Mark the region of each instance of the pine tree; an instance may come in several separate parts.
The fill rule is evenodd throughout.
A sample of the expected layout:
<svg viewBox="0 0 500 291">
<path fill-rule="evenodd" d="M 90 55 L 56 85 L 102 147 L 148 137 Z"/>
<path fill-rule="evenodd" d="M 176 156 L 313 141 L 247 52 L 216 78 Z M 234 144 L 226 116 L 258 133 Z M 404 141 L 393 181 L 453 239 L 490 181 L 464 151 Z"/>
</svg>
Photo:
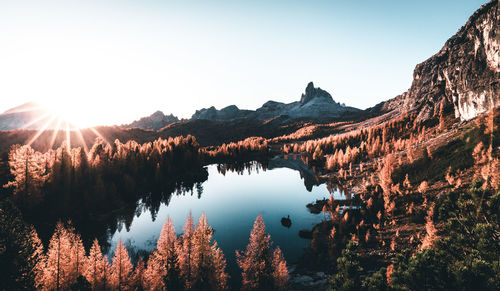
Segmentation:
<svg viewBox="0 0 500 291">
<path fill-rule="evenodd" d="M 76 233 L 73 227 L 71 227 L 67 230 L 70 238 L 71 250 L 71 267 L 70 265 L 71 271 L 71 281 L 76 282 L 78 278 L 84 274 L 87 263 L 87 259 L 85 255 L 85 250 L 80 235 Z"/>
<path fill-rule="evenodd" d="M 43 270 L 44 272 L 46 258 L 45 258 L 43 246 L 34 227 L 31 227 L 30 237 L 32 244 L 32 248 L 34 251 L 31 256 L 31 259 L 35 262 L 32 270 L 36 288 L 40 290 L 43 285 Z"/>
<path fill-rule="evenodd" d="M 45 160 L 42 154 L 38 152 L 36 152 L 28 145 L 21 146 L 17 145 L 12 148 L 9 154 L 9 166 L 11 174 L 14 176 L 14 180 L 5 185 L 5 187 L 13 187 L 13 191 L 21 201 L 22 205 L 31 205 L 37 202 L 41 199 L 40 194 L 40 188 L 47 178 L 45 171 Z"/>
<path fill-rule="evenodd" d="M 331 290 L 361 290 L 361 281 L 360 277 L 362 270 L 359 262 L 359 258 L 357 252 L 357 243 L 351 241 L 347 244 L 346 248 L 342 251 L 342 255 L 337 260 L 337 272 L 330 281 L 331 286 L 330 287 Z"/>
<path fill-rule="evenodd" d="M 143 285 L 144 280 L 145 264 L 142 258 L 139 258 L 139 259 L 136 264 L 131 282 L 132 291 L 133 290 L 139 291 L 140 290 L 144 290 Z"/>
<path fill-rule="evenodd" d="M 43 250 L 36 234 L 33 229 L 24 222 L 22 218 L 21 213 L 9 199 L 4 200 L 0 200 L 0 290 L 30 290 L 38 287 L 42 284 L 40 276 L 39 270 L 43 268 L 44 261 Z"/>
<path fill-rule="evenodd" d="M 147 266 L 145 270 L 144 269 L 143 280 L 144 290 L 163 290 L 163 282 L 158 274 L 158 270 L 163 268 L 161 260 L 156 250 L 154 250 L 149 256 L 147 262 Z"/>
<path fill-rule="evenodd" d="M 279 290 L 286 290 L 287 285 L 288 281 L 288 269 L 286 265 L 286 262 L 282 253 L 281 249 L 278 247 L 274 250 L 273 257 L 273 263 L 272 261 L 273 269 L 273 276 L 276 288 Z"/>
<path fill-rule="evenodd" d="M 262 216 L 259 214 L 254 223 L 250 236 L 249 242 L 244 253 L 236 252 L 237 262 L 242 271 L 242 289 L 247 290 L 270 290 L 278 288 L 282 283 L 284 270 L 283 266 L 284 258 L 281 262 L 281 251 L 278 251 L 276 261 L 273 259 L 273 255 L 271 248 L 270 235 L 266 233 L 265 225 Z M 281 269 L 274 270 L 277 265 Z"/>
<path fill-rule="evenodd" d="M 54 290 L 68 289 L 74 282 L 71 281 L 71 273 L 72 275 L 71 262 L 72 257 L 71 250 L 71 239 L 69 233 L 61 222 L 58 222 L 54 233 L 49 243 L 47 254 L 47 258 L 44 270 L 43 279 L 43 284 L 45 289 Z"/>
<path fill-rule="evenodd" d="M 106 266 L 98 241 L 95 238 L 91 247 L 87 261 L 88 262 L 84 272 L 84 275 L 89 283 L 90 283 L 93 289 L 104 289 L 104 286 L 106 274 L 105 270 Z"/>
<path fill-rule="evenodd" d="M 181 274 L 185 281 L 186 288 L 189 289 L 192 284 L 192 268 L 193 270 L 192 261 L 192 256 L 194 248 L 193 243 L 194 229 L 193 222 L 193 218 L 190 210 L 186 222 L 183 228 L 184 234 L 180 238 L 178 243 L 179 263 Z"/>
<path fill-rule="evenodd" d="M 107 256 L 106 255 L 102 258 L 103 273 L 103 275 L 104 273 L 102 282 L 103 290 L 107 290 L 109 288 L 107 287 L 112 287 L 111 282 L 112 284 L 112 267 Z"/>
<path fill-rule="evenodd" d="M 128 290 L 133 269 L 128 253 L 121 239 L 116 247 L 114 256 L 112 261 L 110 282 L 113 289 L 118 290 Z"/>
<path fill-rule="evenodd" d="M 147 272 L 148 276 L 149 285 L 151 289 L 176 290 L 181 289 L 183 284 L 181 280 L 178 258 L 176 248 L 176 242 L 177 238 L 175 234 L 175 229 L 173 223 L 168 217 L 162 228 L 162 230 L 157 242 L 157 249 L 152 252 L 149 259 Z"/>
<path fill-rule="evenodd" d="M 193 277 L 193 289 L 198 290 L 222 290 L 226 288 L 228 276 L 225 272 L 226 264 L 225 259 L 223 259 L 222 253 L 218 247 L 216 242 L 212 242 L 213 230 L 207 223 L 206 215 L 203 213 L 200 218 L 193 236 L 194 251 L 192 255 Z"/>
<path fill-rule="evenodd" d="M 215 277 L 216 286 L 215 290 L 228 290 L 229 288 L 227 284 L 229 277 L 229 275 L 225 272 L 226 266 L 226 260 L 223 253 L 221 249 L 219 248 L 218 247 L 216 241 L 212 246 L 212 251 L 213 269 Z"/>
<path fill-rule="evenodd" d="M 437 230 L 434 225 L 433 219 L 432 218 L 434 211 L 434 205 L 431 205 L 428 210 L 427 215 L 425 219 L 426 221 L 426 226 L 425 224 L 426 230 L 426 234 L 422 242 L 421 249 L 425 249 L 428 248 L 433 247 L 434 243 L 434 242 L 437 238 Z"/>
</svg>

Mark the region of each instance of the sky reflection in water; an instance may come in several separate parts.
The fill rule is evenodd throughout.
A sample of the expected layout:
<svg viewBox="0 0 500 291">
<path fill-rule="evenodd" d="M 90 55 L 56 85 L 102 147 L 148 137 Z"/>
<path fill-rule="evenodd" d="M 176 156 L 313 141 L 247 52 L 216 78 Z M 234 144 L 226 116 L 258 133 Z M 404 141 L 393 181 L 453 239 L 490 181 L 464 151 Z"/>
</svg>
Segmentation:
<svg viewBox="0 0 500 291">
<path fill-rule="evenodd" d="M 135 251 L 150 251 L 154 249 L 163 224 L 168 215 L 173 220 L 177 234 L 181 234 L 186 217 L 191 209 L 195 223 L 204 211 L 208 221 L 215 231 L 214 237 L 223 251 L 227 259 L 230 274 L 236 271 L 235 256 L 235 250 L 243 250 L 248 242 L 249 234 L 256 216 L 261 212 L 272 241 L 281 248 L 287 261 L 291 263 L 297 261 L 304 249 L 309 246 L 310 240 L 300 238 L 298 234 L 301 229 L 310 229 L 325 217 L 323 214 L 311 214 L 305 205 L 319 199 L 328 198 L 330 195 L 325 184 L 314 186 L 311 192 L 307 191 L 299 172 L 286 168 L 277 168 L 265 171 L 261 169 L 239 173 L 227 171 L 224 175 L 218 172 L 216 164 L 208 166 L 209 177 L 207 181 L 203 183 L 203 192 L 199 200 L 195 189 L 194 194 L 173 195 L 170 200 L 169 205 L 162 204 L 154 222 L 148 209 L 142 210 L 140 216 L 135 216 L 128 232 L 125 227 L 119 228 L 111 237 L 110 255 L 113 251 L 119 239 L 123 240 L 127 246 Z M 287 228 L 281 225 L 281 218 L 289 215 L 292 221 L 291 227 Z M 341 198 L 340 193 L 335 193 L 335 199 Z"/>
</svg>

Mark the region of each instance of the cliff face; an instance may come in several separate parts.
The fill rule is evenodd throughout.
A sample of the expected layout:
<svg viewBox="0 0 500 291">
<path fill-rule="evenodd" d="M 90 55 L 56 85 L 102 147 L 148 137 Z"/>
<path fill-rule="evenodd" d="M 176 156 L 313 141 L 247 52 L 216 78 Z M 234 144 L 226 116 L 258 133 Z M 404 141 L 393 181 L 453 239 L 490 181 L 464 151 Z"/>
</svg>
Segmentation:
<svg viewBox="0 0 500 291">
<path fill-rule="evenodd" d="M 498 28 L 500 20 L 498 0 L 494 0 L 482 6 L 475 12 L 458 32 L 446 42 L 444 46 L 438 53 L 416 67 L 414 71 L 414 80 L 408 92 L 404 93 L 402 107 L 407 110 L 416 109 L 420 110 L 418 119 L 422 120 L 431 117 L 439 109 L 440 103 L 444 98 L 445 103 L 453 106 L 456 118 L 463 120 L 468 120 L 484 112 L 488 111 L 491 107 L 500 105 L 500 68 L 499 59 L 500 33 Z M 391 103 L 401 103 L 401 98 L 395 98 Z M 395 107 L 388 104 L 387 107 Z"/>
</svg>

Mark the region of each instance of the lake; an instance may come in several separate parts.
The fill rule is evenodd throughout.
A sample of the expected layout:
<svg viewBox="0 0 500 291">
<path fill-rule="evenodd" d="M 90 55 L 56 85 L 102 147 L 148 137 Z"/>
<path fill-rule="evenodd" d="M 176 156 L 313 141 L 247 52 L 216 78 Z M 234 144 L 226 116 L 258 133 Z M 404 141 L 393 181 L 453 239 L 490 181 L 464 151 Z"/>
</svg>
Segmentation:
<svg viewBox="0 0 500 291">
<path fill-rule="evenodd" d="M 208 180 L 201 184 L 202 192 L 199 196 L 196 190 L 192 193 L 182 193 L 170 196 L 168 203 L 162 203 L 154 220 L 150 211 L 139 202 L 133 220 L 127 230 L 121 222 L 109 238 L 110 247 L 108 255 L 112 255 L 117 242 L 121 239 L 132 253 L 149 252 L 154 249 L 163 224 L 168 216 L 173 220 L 177 234 L 181 234 L 187 216 L 190 210 L 196 223 L 202 212 L 206 214 L 209 225 L 215 230 L 214 237 L 223 251 L 228 263 L 228 271 L 233 279 L 239 277 L 239 272 L 235 258 L 235 250 L 244 250 L 248 242 L 250 232 L 257 214 L 261 213 L 274 245 L 281 248 L 288 263 L 292 264 L 298 260 L 310 243 L 310 240 L 299 237 L 299 230 L 310 230 L 325 218 L 324 214 L 312 214 L 305 205 L 319 199 L 330 198 L 330 193 L 325 184 L 318 182 L 313 172 L 298 159 L 284 159 L 278 157 L 270 160 L 265 170 L 258 162 L 251 163 L 243 170 L 231 171 L 220 165 L 208 165 Z M 293 224 L 288 228 L 281 224 L 281 218 L 289 216 Z M 342 199 L 340 192 L 334 192 L 334 198 Z"/>
</svg>

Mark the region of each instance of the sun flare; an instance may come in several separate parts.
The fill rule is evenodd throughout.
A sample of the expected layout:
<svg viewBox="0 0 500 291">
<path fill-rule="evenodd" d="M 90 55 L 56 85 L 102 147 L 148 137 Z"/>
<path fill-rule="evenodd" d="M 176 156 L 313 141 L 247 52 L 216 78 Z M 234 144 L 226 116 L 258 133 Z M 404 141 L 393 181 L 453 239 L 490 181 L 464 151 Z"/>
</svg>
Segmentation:
<svg viewBox="0 0 500 291">
<path fill-rule="evenodd" d="M 58 120 L 60 120 L 64 123 L 68 123 L 71 128 L 80 129 L 89 127 L 94 126 L 97 120 L 92 118 L 93 116 L 85 105 L 86 104 L 81 104 L 75 105 L 77 103 L 58 100 L 56 101 L 48 102 L 44 102 L 42 105 L 47 112 Z"/>
<path fill-rule="evenodd" d="M 34 115 L 34 119 L 24 124 L 22 129 L 33 130 L 32 126 L 37 125 L 36 131 L 32 135 L 26 142 L 27 145 L 32 145 L 48 131 L 52 131 L 50 141 L 47 148 L 51 149 L 56 143 L 56 138 L 60 132 L 64 132 L 64 142 L 67 146 L 67 151 L 76 146 L 81 146 L 86 154 L 89 152 L 82 130 L 89 132 L 108 143 L 106 139 L 97 129 L 93 127 L 96 123 L 98 115 L 87 114 L 90 112 L 84 105 L 75 106 L 74 104 L 59 100 L 56 102 L 48 102 L 40 103 L 34 102 L 28 103 L 23 107 L 14 112 L 28 112 Z"/>
</svg>

